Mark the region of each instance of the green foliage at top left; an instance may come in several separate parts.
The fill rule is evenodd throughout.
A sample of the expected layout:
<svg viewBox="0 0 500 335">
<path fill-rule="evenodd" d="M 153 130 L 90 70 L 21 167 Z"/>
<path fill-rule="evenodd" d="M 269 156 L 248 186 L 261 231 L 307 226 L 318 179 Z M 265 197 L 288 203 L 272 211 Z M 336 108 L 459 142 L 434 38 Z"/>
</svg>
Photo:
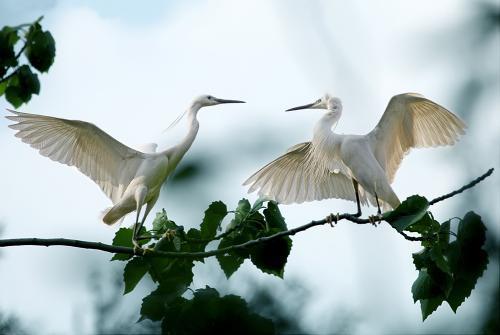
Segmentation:
<svg viewBox="0 0 500 335">
<path fill-rule="evenodd" d="M 0 30 L 0 96 L 5 95 L 5 98 L 16 108 L 25 103 L 29 102 L 33 94 L 39 94 L 40 90 L 40 83 L 36 72 L 47 72 L 53 64 L 55 56 L 55 42 L 50 32 L 43 30 L 40 24 L 42 17 L 30 24 L 23 24 L 14 27 L 6 26 Z M 21 57 L 24 53 L 25 59 L 24 65 Z"/>
</svg>

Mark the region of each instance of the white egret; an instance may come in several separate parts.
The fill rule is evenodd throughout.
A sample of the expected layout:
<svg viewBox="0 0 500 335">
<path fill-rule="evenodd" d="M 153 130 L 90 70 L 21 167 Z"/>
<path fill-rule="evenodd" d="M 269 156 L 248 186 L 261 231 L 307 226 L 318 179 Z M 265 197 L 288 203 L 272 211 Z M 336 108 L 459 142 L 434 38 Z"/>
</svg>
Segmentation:
<svg viewBox="0 0 500 335">
<path fill-rule="evenodd" d="M 364 205 L 377 205 L 380 216 L 380 204 L 386 209 L 398 207 L 400 201 L 390 185 L 404 156 L 412 147 L 431 147 L 455 144 L 466 127 L 465 123 L 458 117 L 441 106 L 416 93 L 407 93 L 394 96 L 390 101 L 381 119 L 372 131 L 364 135 L 347 135 L 333 133 L 332 128 L 339 120 L 342 114 L 342 104 L 339 98 L 327 95 L 311 104 L 288 109 L 287 111 L 303 109 L 326 109 L 327 113 L 316 123 L 312 141 L 298 144 L 288 149 L 286 153 L 263 167 L 245 181 L 243 185 L 250 185 L 249 193 L 258 190 L 258 195 L 286 204 L 333 198 L 338 198 L 357 202 L 357 216 L 361 215 L 360 203 Z"/>
<path fill-rule="evenodd" d="M 163 151 L 156 152 L 156 144 L 148 144 L 145 152 L 135 150 L 121 143 L 96 126 L 87 122 L 11 111 L 14 115 L 5 117 L 17 123 L 8 126 L 18 132 L 14 135 L 40 152 L 41 155 L 70 166 L 75 166 L 84 174 L 92 179 L 112 201 L 113 206 L 104 211 L 103 222 L 110 225 L 122 220 L 125 215 L 136 210 L 136 221 L 133 231 L 133 242 L 135 247 L 140 248 L 137 241 L 139 233 L 149 213 L 158 199 L 161 187 L 167 178 L 174 170 L 192 144 L 197 134 L 199 127 L 197 113 L 202 107 L 228 103 L 243 103 L 243 101 L 219 99 L 209 95 L 202 95 L 194 100 L 186 112 L 189 124 L 189 129 L 187 134 L 181 142 Z M 141 222 L 139 218 L 142 207 L 146 206 Z"/>
</svg>

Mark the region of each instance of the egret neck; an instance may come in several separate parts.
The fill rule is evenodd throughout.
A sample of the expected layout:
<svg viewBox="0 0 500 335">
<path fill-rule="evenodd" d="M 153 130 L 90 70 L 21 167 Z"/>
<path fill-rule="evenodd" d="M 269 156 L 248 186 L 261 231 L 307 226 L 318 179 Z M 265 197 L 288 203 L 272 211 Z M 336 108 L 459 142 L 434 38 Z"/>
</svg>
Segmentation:
<svg viewBox="0 0 500 335">
<path fill-rule="evenodd" d="M 173 153 L 168 157 L 174 162 L 173 166 L 175 167 L 189 149 L 193 143 L 199 129 L 199 122 L 197 119 L 197 114 L 201 107 L 203 107 L 198 101 L 194 101 L 192 105 L 188 108 L 187 113 L 187 118 L 188 122 L 189 130 L 184 139 L 173 148 L 166 151 L 165 154 Z"/>
</svg>

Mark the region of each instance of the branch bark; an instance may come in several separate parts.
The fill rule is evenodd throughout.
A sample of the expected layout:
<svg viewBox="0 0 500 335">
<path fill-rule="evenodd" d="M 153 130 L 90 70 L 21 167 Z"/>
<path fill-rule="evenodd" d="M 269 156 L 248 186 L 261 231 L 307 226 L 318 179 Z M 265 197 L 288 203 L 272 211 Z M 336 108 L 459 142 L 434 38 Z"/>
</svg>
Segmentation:
<svg viewBox="0 0 500 335">
<path fill-rule="evenodd" d="M 244 249 L 278 238 L 286 236 L 291 236 L 316 226 L 332 223 L 330 219 L 325 219 L 313 221 L 307 224 L 285 231 L 280 232 L 270 236 L 263 237 L 240 244 L 224 248 L 202 252 L 173 252 L 157 251 L 148 249 L 142 250 L 136 250 L 130 247 L 117 246 L 96 242 L 69 239 L 59 238 L 53 238 L 47 239 L 31 238 L 4 239 L 0 240 L 0 247 L 19 246 L 24 246 L 28 245 L 35 246 L 55 246 L 55 245 L 97 250 L 106 252 L 142 256 L 154 256 L 176 258 L 181 258 L 200 259 L 228 253 L 240 249 Z M 473 187 L 492 174 L 494 169 L 490 168 L 486 173 L 470 182 L 459 189 L 431 200 L 428 204 L 432 205 L 436 203 L 452 197 L 464 191 Z M 364 224 L 373 223 L 373 219 L 367 218 L 360 218 L 352 214 L 344 213 L 334 217 L 336 222 L 346 220 L 358 224 Z M 412 241 L 419 241 L 423 238 L 409 236 L 403 232 L 399 233 L 406 239 Z"/>
</svg>

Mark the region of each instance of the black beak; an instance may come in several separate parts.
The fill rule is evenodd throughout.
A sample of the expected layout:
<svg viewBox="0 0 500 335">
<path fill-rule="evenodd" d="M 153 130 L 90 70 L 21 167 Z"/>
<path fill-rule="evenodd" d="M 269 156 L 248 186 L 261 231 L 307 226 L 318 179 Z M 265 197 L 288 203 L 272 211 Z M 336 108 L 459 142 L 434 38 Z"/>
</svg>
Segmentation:
<svg viewBox="0 0 500 335">
<path fill-rule="evenodd" d="M 230 100 L 224 99 L 214 98 L 215 101 L 221 104 L 230 103 L 246 103 L 246 102 L 238 100 Z"/>
<path fill-rule="evenodd" d="M 313 107 L 315 103 L 311 103 L 311 104 L 304 105 L 296 107 L 291 108 L 286 110 L 286 112 L 291 111 L 299 110 L 303 109 L 307 109 Z"/>
</svg>

